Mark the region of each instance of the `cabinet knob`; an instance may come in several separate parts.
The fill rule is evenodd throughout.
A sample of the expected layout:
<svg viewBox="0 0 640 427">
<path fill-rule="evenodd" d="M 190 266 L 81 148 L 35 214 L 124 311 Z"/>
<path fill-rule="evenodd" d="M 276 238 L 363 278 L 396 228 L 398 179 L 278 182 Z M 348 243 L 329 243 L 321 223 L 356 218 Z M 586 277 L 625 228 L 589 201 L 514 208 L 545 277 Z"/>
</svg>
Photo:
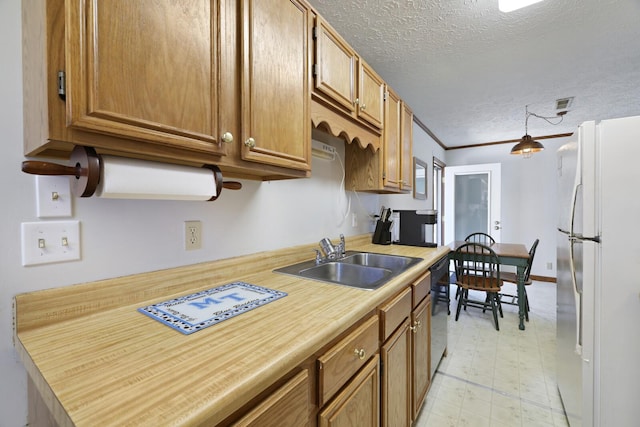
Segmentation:
<svg viewBox="0 0 640 427">
<path fill-rule="evenodd" d="M 245 146 L 249 147 L 250 148 L 254 148 L 256 144 L 254 138 L 250 137 L 245 142 Z"/>
<path fill-rule="evenodd" d="M 366 353 L 364 349 L 355 349 L 354 351 L 354 355 L 360 359 L 361 360 L 362 360 L 366 357 Z"/>
<path fill-rule="evenodd" d="M 230 132 L 226 132 L 221 136 L 221 140 L 226 143 L 232 143 L 234 139 L 232 133 Z"/>
<path fill-rule="evenodd" d="M 410 326 L 410 328 L 413 333 L 417 333 L 417 331 L 421 326 L 421 321 L 416 321 L 413 326 Z"/>
<path fill-rule="evenodd" d="M 359 103 L 359 98 L 356 98 L 354 102 L 354 105 L 358 105 Z"/>
<path fill-rule="evenodd" d="M 361 110 L 365 110 L 366 108 L 366 104 L 362 104 L 361 109 Z"/>
</svg>

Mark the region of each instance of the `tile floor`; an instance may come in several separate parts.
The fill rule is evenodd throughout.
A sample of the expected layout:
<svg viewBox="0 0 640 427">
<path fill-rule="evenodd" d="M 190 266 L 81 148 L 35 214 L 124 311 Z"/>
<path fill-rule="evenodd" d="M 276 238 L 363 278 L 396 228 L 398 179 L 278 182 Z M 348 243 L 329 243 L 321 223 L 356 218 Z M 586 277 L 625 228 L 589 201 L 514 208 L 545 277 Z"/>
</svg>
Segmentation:
<svg viewBox="0 0 640 427">
<path fill-rule="evenodd" d="M 530 318 L 525 331 L 518 330 L 518 307 L 503 304 L 504 318 L 499 319 L 500 331 L 495 330 L 491 313 L 472 308 L 461 312 L 459 322 L 454 321 L 457 301 L 451 302 L 451 314 L 449 318 L 448 354 L 442 361 L 435 375 L 425 404 L 414 426 L 419 427 L 498 427 L 567 426 L 555 381 L 556 296 L 554 283 L 534 282 L 527 290 L 531 307 Z"/>
</svg>

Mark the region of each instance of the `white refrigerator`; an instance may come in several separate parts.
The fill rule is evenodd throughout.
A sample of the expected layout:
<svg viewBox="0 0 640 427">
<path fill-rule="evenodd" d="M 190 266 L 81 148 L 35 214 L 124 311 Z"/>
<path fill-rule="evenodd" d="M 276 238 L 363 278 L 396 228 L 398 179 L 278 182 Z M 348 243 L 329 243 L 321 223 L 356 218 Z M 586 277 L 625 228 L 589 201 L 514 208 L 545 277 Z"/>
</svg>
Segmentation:
<svg viewBox="0 0 640 427">
<path fill-rule="evenodd" d="M 640 116 L 583 123 L 573 136 L 574 140 L 558 149 L 558 181 L 559 211 L 557 263 L 557 383 L 570 427 L 583 426 L 640 426 Z"/>
</svg>

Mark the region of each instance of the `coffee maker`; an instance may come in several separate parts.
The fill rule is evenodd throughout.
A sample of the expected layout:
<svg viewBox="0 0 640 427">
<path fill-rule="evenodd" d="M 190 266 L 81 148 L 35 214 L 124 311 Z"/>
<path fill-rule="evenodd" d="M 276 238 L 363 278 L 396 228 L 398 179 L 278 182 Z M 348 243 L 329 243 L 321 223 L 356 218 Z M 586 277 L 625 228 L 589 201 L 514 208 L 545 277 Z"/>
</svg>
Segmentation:
<svg viewBox="0 0 640 427">
<path fill-rule="evenodd" d="M 393 242 L 394 244 L 415 246 L 428 247 L 438 247 L 437 243 L 426 242 L 426 225 L 433 225 L 437 224 L 437 210 L 396 210 L 399 214 L 399 240 Z"/>
</svg>

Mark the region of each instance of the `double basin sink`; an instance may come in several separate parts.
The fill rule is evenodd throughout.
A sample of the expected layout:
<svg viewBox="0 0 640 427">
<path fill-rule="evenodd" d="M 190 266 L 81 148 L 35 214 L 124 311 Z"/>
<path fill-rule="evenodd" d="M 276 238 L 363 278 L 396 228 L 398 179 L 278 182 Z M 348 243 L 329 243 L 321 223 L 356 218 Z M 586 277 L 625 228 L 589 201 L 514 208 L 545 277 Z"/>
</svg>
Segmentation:
<svg viewBox="0 0 640 427">
<path fill-rule="evenodd" d="M 311 260 L 295 264 L 274 270 L 274 272 L 285 274 L 367 290 L 374 290 L 424 259 L 420 258 L 364 252 L 347 251 L 341 259 L 327 261 L 317 264 L 315 260 Z"/>
</svg>

